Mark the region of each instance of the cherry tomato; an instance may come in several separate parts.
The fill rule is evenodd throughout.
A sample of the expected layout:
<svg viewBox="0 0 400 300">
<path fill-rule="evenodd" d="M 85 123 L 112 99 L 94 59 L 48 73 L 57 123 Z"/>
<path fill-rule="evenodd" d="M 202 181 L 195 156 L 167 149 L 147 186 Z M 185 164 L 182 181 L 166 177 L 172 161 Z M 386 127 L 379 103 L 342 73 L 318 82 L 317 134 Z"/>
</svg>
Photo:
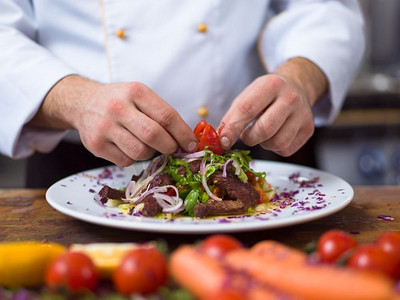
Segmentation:
<svg viewBox="0 0 400 300">
<path fill-rule="evenodd" d="M 253 173 L 249 171 L 246 171 L 245 173 L 248 178 L 248 181 L 250 185 L 255 186 L 256 182 L 256 181 L 255 177 Z"/>
<path fill-rule="evenodd" d="M 167 279 L 167 265 L 165 257 L 155 248 L 138 248 L 130 251 L 125 255 L 120 264 L 113 275 L 113 281 L 115 289 L 120 293 L 127 296 L 135 293 L 145 295 L 155 292 L 158 288 L 165 284 Z"/>
<path fill-rule="evenodd" d="M 204 131 L 205 127 L 206 127 L 207 123 L 205 120 L 201 120 L 196 126 L 194 130 L 194 133 L 197 138 L 199 138 Z"/>
<path fill-rule="evenodd" d="M 400 259 L 400 232 L 385 232 L 378 237 L 375 243 L 385 251 L 394 255 Z"/>
<path fill-rule="evenodd" d="M 224 149 L 221 146 L 218 133 L 216 131 L 211 125 L 202 120 L 196 126 L 194 130 L 194 133 L 198 140 L 198 149 L 199 151 L 203 150 L 208 145 L 208 149 L 212 151 L 216 154 L 221 155 L 224 153 Z"/>
<path fill-rule="evenodd" d="M 254 174 L 252 172 L 248 171 L 245 172 L 245 173 L 248 178 L 248 181 L 250 185 L 255 186 L 258 184 L 256 183 L 261 184 L 261 180 L 260 178 L 256 178 Z"/>
<path fill-rule="evenodd" d="M 96 267 L 90 257 L 83 253 L 79 252 L 65 252 L 58 257 L 55 261 L 51 263 L 46 271 L 45 280 L 46 285 L 52 288 L 65 287 L 72 292 L 78 292 L 84 290 L 89 290 L 93 291 L 98 285 L 99 281 L 99 276 Z"/>
<path fill-rule="evenodd" d="M 221 123 L 217 131 L 218 135 L 220 135 L 222 131 L 225 126 L 225 122 L 221 122 Z"/>
<path fill-rule="evenodd" d="M 173 197 L 176 196 L 176 192 L 173 188 L 169 187 L 167 190 L 166 194 L 169 196 Z"/>
<path fill-rule="evenodd" d="M 223 194 L 223 192 L 221 188 L 217 187 L 213 187 L 211 191 L 212 193 L 218 197 L 222 198 Z"/>
<path fill-rule="evenodd" d="M 399 278 L 400 274 L 400 265 L 399 261 L 396 257 L 391 254 L 386 252 L 380 247 L 376 245 L 372 244 L 366 244 L 360 246 L 356 248 L 350 257 L 347 263 L 348 267 L 353 267 L 359 269 L 364 269 L 374 271 L 385 274 L 390 277 L 394 279 Z"/>
<path fill-rule="evenodd" d="M 334 229 L 328 231 L 321 235 L 317 243 L 317 253 L 321 261 L 329 263 L 333 263 L 346 252 L 353 248 L 357 246 L 357 242 L 350 234 L 346 232 L 341 230 Z"/>
<path fill-rule="evenodd" d="M 229 252 L 233 250 L 243 248 L 243 245 L 235 238 L 231 236 L 222 234 L 215 234 L 217 235 L 212 235 L 204 239 L 200 246 L 200 250 L 210 256 L 217 258 L 221 258 Z"/>
</svg>

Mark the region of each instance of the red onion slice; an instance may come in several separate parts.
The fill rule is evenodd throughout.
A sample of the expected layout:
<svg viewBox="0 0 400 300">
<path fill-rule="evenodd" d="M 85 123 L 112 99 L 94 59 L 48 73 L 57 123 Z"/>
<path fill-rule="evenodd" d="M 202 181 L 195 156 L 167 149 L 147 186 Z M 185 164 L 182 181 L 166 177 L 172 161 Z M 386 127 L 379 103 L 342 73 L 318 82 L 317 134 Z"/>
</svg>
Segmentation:
<svg viewBox="0 0 400 300">
<path fill-rule="evenodd" d="M 223 166 L 223 171 L 222 175 L 225 179 L 227 177 L 227 173 L 226 170 L 229 163 L 233 161 L 233 159 L 228 159 L 224 165 Z"/>
<path fill-rule="evenodd" d="M 201 150 L 203 151 L 200 151 L 192 153 L 184 153 L 180 152 L 173 154 L 174 157 L 183 158 L 181 159 L 186 159 L 201 158 L 205 156 L 205 151 Z"/>
<path fill-rule="evenodd" d="M 205 174 L 206 174 L 208 166 L 203 163 L 205 162 L 202 162 L 200 166 L 200 172 L 201 176 L 202 184 L 205 190 L 209 197 L 217 201 L 222 201 L 223 199 L 219 197 L 218 197 L 211 192 L 208 186 Z"/>
<path fill-rule="evenodd" d="M 174 197 L 164 194 L 156 193 L 153 195 L 157 202 L 162 208 L 163 213 L 176 213 L 182 211 L 185 207 L 182 199 L 178 197 Z"/>
<path fill-rule="evenodd" d="M 166 165 L 168 160 L 166 155 L 161 155 L 153 160 L 139 180 L 137 182 L 131 181 L 128 185 L 128 187 L 126 193 L 126 199 L 132 201 L 137 195 L 142 194 L 141 192 L 145 189 L 152 180 L 163 170 Z M 158 169 L 153 172 L 153 169 L 158 165 L 160 161 L 162 162 Z M 144 176 L 145 174 L 149 175 L 145 178 Z"/>
<path fill-rule="evenodd" d="M 236 160 L 233 160 L 232 164 L 235 169 L 235 175 L 238 176 L 241 172 L 242 170 L 240 166 L 237 162 Z"/>
</svg>

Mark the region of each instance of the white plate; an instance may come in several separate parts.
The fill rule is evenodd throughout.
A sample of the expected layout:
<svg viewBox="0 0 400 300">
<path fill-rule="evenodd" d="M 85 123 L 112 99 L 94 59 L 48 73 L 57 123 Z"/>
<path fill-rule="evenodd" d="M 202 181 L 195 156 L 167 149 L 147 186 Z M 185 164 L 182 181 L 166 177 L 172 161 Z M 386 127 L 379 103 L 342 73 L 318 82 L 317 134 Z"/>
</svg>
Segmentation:
<svg viewBox="0 0 400 300">
<path fill-rule="evenodd" d="M 148 162 L 137 163 L 128 168 L 121 168 L 114 166 L 91 170 L 73 175 L 59 181 L 50 187 L 46 194 L 47 202 L 57 210 L 72 217 L 91 223 L 112 227 L 135 230 L 159 232 L 180 233 L 206 233 L 244 231 L 275 228 L 302 223 L 330 215 L 342 209 L 350 203 L 354 194 L 352 187 L 345 181 L 333 175 L 319 170 L 297 165 L 268 161 L 254 160 L 250 166 L 257 171 L 266 171 L 268 181 L 278 190 L 278 194 L 286 196 L 285 200 L 280 199 L 278 204 L 285 208 L 269 209 L 267 213 L 234 217 L 221 217 L 209 219 L 177 218 L 171 220 L 119 214 L 118 208 L 109 208 L 103 206 L 94 198 L 104 184 L 116 188 L 125 187 L 133 174 L 139 174 Z"/>
</svg>

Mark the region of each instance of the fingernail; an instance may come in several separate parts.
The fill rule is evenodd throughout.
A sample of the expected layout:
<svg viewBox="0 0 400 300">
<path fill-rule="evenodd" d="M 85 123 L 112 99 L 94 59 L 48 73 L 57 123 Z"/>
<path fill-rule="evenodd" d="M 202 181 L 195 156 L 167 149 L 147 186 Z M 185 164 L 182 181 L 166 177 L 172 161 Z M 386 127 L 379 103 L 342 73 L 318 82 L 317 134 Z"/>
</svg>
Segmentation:
<svg viewBox="0 0 400 300">
<path fill-rule="evenodd" d="M 230 146 L 230 142 L 229 137 L 228 139 L 225 135 L 224 137 L 221 137 L 220 141 L 223 148 L 228 149 Z"/>
<path fill-rule="evenodd" d="M 189 152 L 195 151 L 197 147 L 197 143 L 193 141 L 189 143 L 187 148 Z"/>
</svg>

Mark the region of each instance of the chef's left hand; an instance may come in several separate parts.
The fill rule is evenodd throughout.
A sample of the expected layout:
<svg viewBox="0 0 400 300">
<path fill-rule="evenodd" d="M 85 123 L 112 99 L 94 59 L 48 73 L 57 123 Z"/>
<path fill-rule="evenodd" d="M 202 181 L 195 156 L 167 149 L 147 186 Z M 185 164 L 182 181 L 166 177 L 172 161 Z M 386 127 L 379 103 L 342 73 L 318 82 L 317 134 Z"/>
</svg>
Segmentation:
<svg viewBox="0 0 400 300">
<path fill-rule="evenodd" d="M 320 97 L 327 91 L 327 81 L 325 76 L 317 66 L 305 58 L 295 58 L 288 61 L 277 69 L 274 73 L 262 76 L 253 81 L 234 101 L 222 120 L 223 126 L 220 133 L 221 144 L 226 149 L 230 148 L 239 137 L 249 146 L 254 146 L 258 144 L 265 149 L 270 150 L 282 156 L 290 156 L 302 147 L 314 132 L 313 114 L 311 108 Z"/>
</svg>

